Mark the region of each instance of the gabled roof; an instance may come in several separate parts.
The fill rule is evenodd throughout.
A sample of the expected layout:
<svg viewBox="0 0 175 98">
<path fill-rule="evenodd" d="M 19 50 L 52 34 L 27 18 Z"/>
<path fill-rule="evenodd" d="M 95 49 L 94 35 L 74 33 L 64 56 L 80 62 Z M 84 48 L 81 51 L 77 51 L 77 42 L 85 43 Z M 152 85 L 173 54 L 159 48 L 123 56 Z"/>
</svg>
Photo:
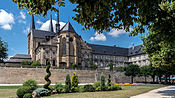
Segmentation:
<svg viewBox="0 0 175 98">
<path fill-rule="evenodd" d="M 128 49 L 128 56 L 139 55 L 140 54 L 144 54 L 143 50 L 142 52 L 142 47 L 144 46 L 141 45 L 137 45 L 139 46 L 135 46 Z"/>
<path fill-rule="evenodd" d="M 128 56 L 128 48 L 124 48 L 111 46 L 98 45 L 92 44 L 88 44 L 92 49 L 93 51 L 92 52 L 96 54 L 102 54 L 109 55 L 124 56 Z"/>
<path fill-rule="evenodd" d="M 63 27 L 60 32 L 75 32 L 75 31 L 70 22 L 67 22 Z"/>
<path fill-rule="evenodd" d="M 7 62 L 17 62 L 15 63 L 19 62 L 17 63 L 24 61 L 24 60 L 31 61 L 32 61 L 31 56 L 32 55 L 22 54 L 16 54 L 16 55 L 10 58 Z"/>
<path fill-rule="evenodd" d="M 33 30 L 33 36 L 39 38 L 45 38 L 47 36 L 54 36 L 56 33 L 48 31 L 38 30 Z"/>
</svg>

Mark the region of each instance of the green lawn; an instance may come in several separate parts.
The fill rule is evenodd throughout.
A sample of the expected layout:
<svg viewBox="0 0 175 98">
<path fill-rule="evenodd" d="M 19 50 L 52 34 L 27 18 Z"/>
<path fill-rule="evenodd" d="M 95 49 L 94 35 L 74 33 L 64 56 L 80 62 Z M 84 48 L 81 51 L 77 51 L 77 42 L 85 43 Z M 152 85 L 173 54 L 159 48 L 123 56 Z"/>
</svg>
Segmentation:
<svg viewBox="0 0 175 98">
<path fill-rule="evenodd" d="M 97 92 L 93 92 L 77 93 L 72 93 L 60 94 L 56 94 L 51 96 L 45 97 L 43 98 L 129 98 L 131 96 L 137 95 L 143 93 L 144 93 L 157 88 L 164 87 L 163 85 L 149 85 L 145 86 L 122 86 L 122 89 L 124 90 L 112 91 Z M 18 87 L 0 87 L 0 98 L 16 98 L 16 91 Z"/>
</svg>

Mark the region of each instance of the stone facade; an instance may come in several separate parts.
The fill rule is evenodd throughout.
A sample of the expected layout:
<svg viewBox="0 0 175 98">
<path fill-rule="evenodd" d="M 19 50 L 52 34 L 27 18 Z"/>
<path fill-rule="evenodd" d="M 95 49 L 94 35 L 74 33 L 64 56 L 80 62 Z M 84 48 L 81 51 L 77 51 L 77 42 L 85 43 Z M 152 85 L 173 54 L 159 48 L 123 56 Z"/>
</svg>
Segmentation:
<svg viewBox="0 0 175 98">
<path fill-rule="evenodd" d="M 113 46 L 108 46 L 98 45 L 86 43 L 75 31 L 73 27 L 70 22 L 67 22 L 63 28 L 59 29 L 59 20 L 57 20 L 57 32 L 53 32 L 52 20 L 51 18 L 50 31 L 48 31 L 36 30 L 33 25 L 34 25 L 34 17 L 32 16 L 31 28 L 28 37 L 28 54 L 31 55 L 32 61 L 40 61 L 41 65 L 46 65 L 46 61 L 50 61 L 52 66 L 62 67 L 67 68 L 71 67 L 73 64 L 77 64 L 79 66 L 83 68 L 85 67 L 85 62 L 89 67 L 91 64 L 95 64 L 102 68 L 107 68 L 107 66 L 111 61 L 114 65 L 114 67 L 121 66 L 125 66 L 132 63 L 137 64 L 141 66 L 150 64 L 149 63 L 149 59 L 147 55 L 148 54 L 143 53 L 141 48 L 143 47 L 141 45 L 137 46 L 134 46 L 130 48 L 125 48 Z"/>
<path fill-rule="evenodd" d="M 81 83 L 94 83 L 96 81 L 100 81 L 100 75 L 103 74 L 104 74 L 106 81 L 108 77 L 108 74 L 111 74 L 111 79 L 116 83 L 129 83 L 130 81 L 130 77 L 125 76 L 124 73 L 120 72 L 103 72 L 83 70 L 78 70 L 60 69 L 51 69 L 51 75 L 50 80 L 51 78 L 52 83 L 61 82 L 61 83 L 65 83 L 66 75 L 68 74 L 72 75 L 74 71 L 77 74 L 78 78 L 78 82 Z M 31 79 L 33 79 L 37 81 L 37 83 L 42 84 L 46 83 L 46 80 L 45 82 L 44 78 L 47 73 L 45 72 L 45 68 L 16 68 L 0 67 L 0 84 L 20 84 L 24 83 L 24 81 Z M 134 80 L 134 82 L 142 82 L 144 81 L 144 77 L 135 77 Z M 147 79 L 148 82 L 151 82 L 152 80 L 149 76 Z"/>
</svg>

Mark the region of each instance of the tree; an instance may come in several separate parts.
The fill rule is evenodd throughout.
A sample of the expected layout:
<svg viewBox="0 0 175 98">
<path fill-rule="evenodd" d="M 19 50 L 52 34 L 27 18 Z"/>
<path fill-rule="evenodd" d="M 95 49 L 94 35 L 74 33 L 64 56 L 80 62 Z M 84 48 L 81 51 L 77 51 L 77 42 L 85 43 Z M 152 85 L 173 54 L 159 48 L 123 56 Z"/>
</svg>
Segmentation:
<svg viewBox="0 0 175 98">
<path fill-rule="evenodd" d="M 51 80 L 49 78 L 51 75 L 50 69 L 51 65 L 50 67 L 50 62 L 48 60 L 46 68 L 47 75 L 45 77 L 46 82 L 47 82 L 43 87 L 46 89 L 51 90 L 49 86 L 51 84 Z"/>
<path fill-rule="evenodd" d="M 74 71 L 71 79 L 71 88 L 73 88 L 73 89 L 77 87 L 78 87 L 78 80 L 77 76 L 75 72 Z"/>
<path fill-rule="evenodd" d="M 147 78 L 150 74 L 150 67 L 148 66 L 143 66 L 141 67 L 140 68 L 140 75 L 145 77 L 145 83 L 146 81 L 146 76 Z"/>
<path fill-rule="evenodd" d="M 74 64 L 72 65 L 73 69 L 75 69 L 79 66 L 76 64 Z"/>
<path fill-rule="evenodd" d="M 105 78 L 104 75 L 101 75 L 100 87 L 102 91 L 106 90 L 105 82 Z"/>
<path fill-rule="evenodd" d="M 125 67 L 119 66 L 117 67 L 117 71 L 122 72 L 124 72 L 125 71 Z"/>
<path fill-rule="evenodd" d="M 172 3 L 166 2 L 162 2 L 160 5 L 160 9 L 159 9 L 161 12 L 159 16 L 155 18 L 157 20 L 149 26 L 149 32 L 147 36 L 142 38 L 143 40 L 144 46 L 143 51 L 147 53 L 153 66 L 158 67 L 164 67 L 162 66 L 169 68 L 167 67 L 171 67 L 174 69 L 173 67 L 175 67 L 175 39 L 174 41 L 175 35 L 175 15 L 174 17 L 175 11 L 175 2 L 170 2 Z"/>
<path fill-rule="evenodd" d="M 140 70 L 138 65 L 134 64 L 131 64 L 126 67 L 125 75 L 127 76 L 131 76 L 131 83 L 133 83 L 133 78 L 139 74 Z"/>
<path fill-rule="evenodd" d="M 110 71 L 113 71 L 113 68 L 114 64 L 112 63 L 110 63 L 107 65 L 110 69 Z"/>
<path fill-rule="evenodd" d="M 111 86 L 111 75 L 109 73 L 108 78 L 108 80 L 107 85 L 110 86 Z"/>
<path fill-rule="evenodd" d="M 66 77 L 65 86 L 66 92 L 70 92 L 71 90 L 71 83 L 69 74 L 67 74 Z"/>
<path fill-rule="evenodd" d="M 2 63 L 5 58 L 6 60 L 7 56 L 7 51 L 8 51 L 7 47 L 7 43 L 2 41 L 0 37 L 0 63 Z"/>
<path fill-rule="evenodd" d="M 153 83 L 155 82 L 156 70 L 156 68 L 151 65 L 153 64 L 150 64 L 149 67 L 150 77 L 151 75 Z"/>
</svg>

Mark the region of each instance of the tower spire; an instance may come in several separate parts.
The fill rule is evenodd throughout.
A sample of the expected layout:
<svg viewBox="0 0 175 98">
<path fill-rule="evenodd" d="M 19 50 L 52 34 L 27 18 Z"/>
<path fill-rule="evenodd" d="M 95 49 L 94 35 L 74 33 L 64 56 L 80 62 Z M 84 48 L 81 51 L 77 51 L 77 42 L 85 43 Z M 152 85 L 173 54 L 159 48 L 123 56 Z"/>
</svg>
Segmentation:
<svg viewBox="0 0 175 98">
<path fill-rule="evenodd" d="M 52 13 L 50 16 L 50 22 L 49 31 L 52 32 L 53 32 L 53 28 L 52 19 Z"/>
<path fill-rule="evenodd" d="M 30 30 L 35 29 L 34 16 L 32 15 L 31 23 Z"/>
<path fill-rule="evenodd" d="M 59 10 L 58 8 L 57 16 L 56 29 L 56 33 L 60 32 L 60 28 L 59 19 Z"/>
</svg>

